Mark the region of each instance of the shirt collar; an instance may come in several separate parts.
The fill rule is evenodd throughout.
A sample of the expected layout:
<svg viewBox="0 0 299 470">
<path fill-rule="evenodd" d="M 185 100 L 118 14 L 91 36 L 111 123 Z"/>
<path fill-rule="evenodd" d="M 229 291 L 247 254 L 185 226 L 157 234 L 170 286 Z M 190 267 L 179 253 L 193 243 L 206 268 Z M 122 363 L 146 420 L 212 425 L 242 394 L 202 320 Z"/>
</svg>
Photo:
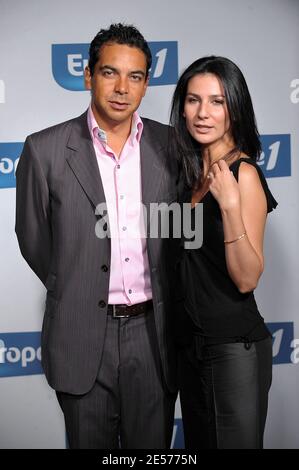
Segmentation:
<svg viewBox="0 0 299 470">
<path fill-rule="evenodd" d="M 93 141 L 97 138 L 105 145 L 107 144 L 107 135 L 105 131 L 99 127 L 96 120 L 90 104 L 88 110 L 87 118 L 89 130 Z M 133 115 L 131 130 L 130 136 L 129 137 L 131 145 L 134 145 L 135 139 L 139 144 L 143 129 L 143 122 L 136 110 Z"/>
</svg>

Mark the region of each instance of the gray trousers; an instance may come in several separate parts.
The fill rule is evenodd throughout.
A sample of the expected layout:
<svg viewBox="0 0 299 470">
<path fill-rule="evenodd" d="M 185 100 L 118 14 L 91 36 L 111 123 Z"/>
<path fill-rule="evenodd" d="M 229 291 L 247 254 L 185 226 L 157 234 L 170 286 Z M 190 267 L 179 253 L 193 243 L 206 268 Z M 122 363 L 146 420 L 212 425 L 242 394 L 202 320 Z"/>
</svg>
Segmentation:
<svg viewBox="0 0 299 470">
<path fill-rule="evenodd" d="M 65 417 L 66 430 L 70 448 L 109 449 L 123 448 L 128 449 L 161 449 L 170 447 L 174 420 L 174 408 L 176 396 L 167 392 L 163 382 L 155 328 L 153 311 L 127 319 L 114 318 L 108 314 L 106 334 L 103 354 L 97 378 L 93 388 L 85 395 L 74 395 L 57 392 L 57 397 Z"/>
</svg>

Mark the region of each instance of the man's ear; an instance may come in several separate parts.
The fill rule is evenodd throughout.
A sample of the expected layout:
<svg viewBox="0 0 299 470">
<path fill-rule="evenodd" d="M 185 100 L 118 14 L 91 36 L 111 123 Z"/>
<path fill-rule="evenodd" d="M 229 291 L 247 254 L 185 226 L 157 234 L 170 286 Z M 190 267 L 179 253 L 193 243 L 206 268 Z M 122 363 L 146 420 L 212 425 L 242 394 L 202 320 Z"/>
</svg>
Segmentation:
<svg viewBox="0 0 299 470">
<path fill-rule="evenodd" d="M 145 96 L 146 92 L 149 82 L 150 78 L 149 73 L 146 79 L 144 84 L 143 97 Z"/>
<path fill-rule="evenodd" d="M 84 72 L 84 79 L 85 87 L 87 90 L 91 90 L 91 75 L 90 70 L 88 66 L 86 66 Z"/>
</svg>

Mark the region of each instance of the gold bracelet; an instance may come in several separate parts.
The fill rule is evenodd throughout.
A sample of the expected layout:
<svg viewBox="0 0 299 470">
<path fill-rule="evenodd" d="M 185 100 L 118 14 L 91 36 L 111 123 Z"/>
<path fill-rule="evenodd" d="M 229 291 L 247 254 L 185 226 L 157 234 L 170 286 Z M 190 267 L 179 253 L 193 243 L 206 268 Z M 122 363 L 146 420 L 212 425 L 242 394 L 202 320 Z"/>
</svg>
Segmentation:
<svg viewBox="0 0 299 470">
<path fill-rule="evenodd" d="M 229 241 L 225 240 L 224 241 L 225 244 L 228 244 L 233 243 L 243 238 L 247 235 L 246 230 L 244 233 L 237 238 Z"/>
</svg>

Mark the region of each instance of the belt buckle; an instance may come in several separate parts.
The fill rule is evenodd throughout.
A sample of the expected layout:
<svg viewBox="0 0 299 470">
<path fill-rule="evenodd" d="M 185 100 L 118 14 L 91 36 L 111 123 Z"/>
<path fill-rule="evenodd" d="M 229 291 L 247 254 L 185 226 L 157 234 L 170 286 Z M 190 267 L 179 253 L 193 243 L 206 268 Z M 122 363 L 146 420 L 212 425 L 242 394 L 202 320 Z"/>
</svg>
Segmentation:
<svg viewBox="0 0 299 470">
<path fill-rule="evenodd" d="M 112 317 L 115 318 L 128 318 L 131 316 L 129 315 L 125 315 L 117 314 L 116 311 L 116 307 L 119 308 L 124 308 L 125 310 L 126 306 L 123 306 L 123 307 L 119 305 L 112 305 Z"/>
</svg>

